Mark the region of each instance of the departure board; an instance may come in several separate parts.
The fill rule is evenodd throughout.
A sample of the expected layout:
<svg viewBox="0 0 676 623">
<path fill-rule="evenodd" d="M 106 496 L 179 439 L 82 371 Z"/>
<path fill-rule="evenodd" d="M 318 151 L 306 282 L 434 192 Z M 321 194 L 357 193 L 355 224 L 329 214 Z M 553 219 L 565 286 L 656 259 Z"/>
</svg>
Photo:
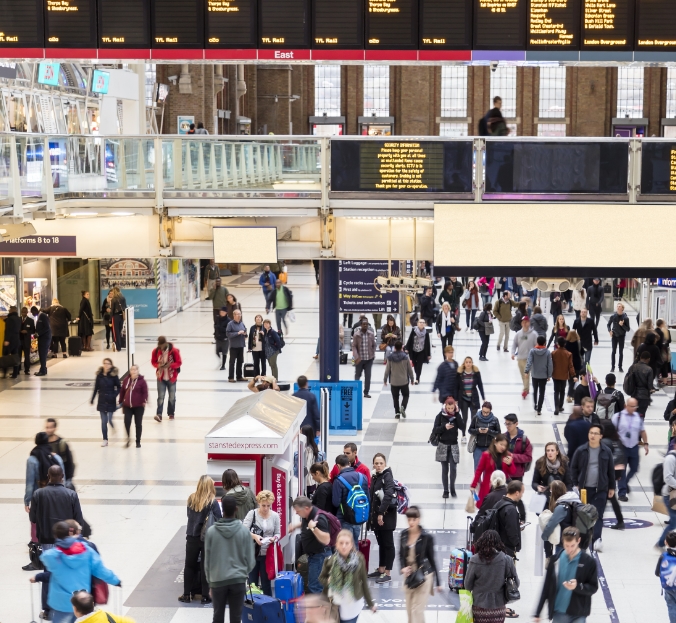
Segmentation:
<svg viewBox="0 0 676 623">
<path fill-rule="evenodd" d="M 311 30 L 309 11 L 309 0 L 259 0 L 259 48 L 308 48 L 310 44 Z"/>
<path fill-rule="evenodd" d="M 99 48 L 150 48 L 151 44 L 150 19 L 150 0 L 98 0 Z"/>
<path fill-rule="evenodd" d="M 43 0 L 0 0 L 0 48 L 44 48 L 43 5 Z"/>
<path fill-rule="evenodd" d="M 331 190 L 335 192 L 422 193 L 472 193 L 472 143 L 468 141 L 402 141 L 333 141 L 331 151 Z"/>
<path fill-rule="evenodd" d="M 45 0 L 45 30 L 46 48 L 97 48 L 96 0 Z"/>
<path fill-rule="evenodd" d="M 627 194 L 628 141 L 566 143 L 562 141 L 533 142 L 499 141 L 486 141 L 486 193 L 538 194 Z"/>
<path fill-rule="evenodd" d="M 203 0 L 152 0 L 151 8 L 152 14 L 152 44 L 154 48 L 200 49 L 204 47 L 204 7 Z"/>
<path fill-rule="evenodd" d="M 629 50 L 633 49 L 634 33 L 634 0 L 583 0 L 582 9 L 582 26 L 581 47 L 585 50 Z"/>
<path fill-rule="evenodd" d="M 636 35 L 635 50 L 654 50 L 663 51 L 676 49 L 676 3 L 672 0 L 637 0 L 635 33 Z"/>
<path fill-rule="evenodd" d="M 364 49 L 364 0 L 312 0 L 312 47 L 320 49 Z"/>
<path fill-rule="evenodd" d="M 206 40 L 207 48 L 251 48 L 257 46 L 257 0 L 206 0 Z"/>
<path fill-rule="evenodd" d="M 573 50 L 580 50 L 580 38 L 581 0 L 530 0 L 528 19 L 528 40 L 527 45 L 528 49 Z"/>
<path fill-rule="evenodd" d="M 473 49 L 480 50 L 524 50 L 526 46 L 526 12 L 528 0 L 474 0 L 474 6 Z"/>
<path fill-rule="evenodd" d="M 471 49 L 472 21 L 472 4 L 464 0 L 419 0 L 419 49 Z"/>
<path fill-rule="evenodd" d="M 670 142 L 657 142 L 643 141 L 641 148 L 642 165 L 641 176 L 641 186 L 640 191 L 642 195 L 676 195 L 676 143 Z"/>
<path fill-rule="evenodd" d="M 366 6 L 366 48 L 377 49 L 418 49 L 418 0 L 365 0 Z"/>
</svg>

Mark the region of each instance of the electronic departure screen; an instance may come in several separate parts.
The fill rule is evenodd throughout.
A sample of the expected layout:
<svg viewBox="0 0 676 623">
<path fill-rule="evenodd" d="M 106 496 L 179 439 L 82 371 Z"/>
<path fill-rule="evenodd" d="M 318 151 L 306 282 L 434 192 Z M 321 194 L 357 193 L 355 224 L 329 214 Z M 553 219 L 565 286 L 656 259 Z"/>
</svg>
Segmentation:
<svg viewBox="0 0 676 623">
<path fill-rule="evenodd" d="M 472 22 L 471 3 L 464 0 L 419 0 L 420 5 L 419 14 L 419 49 L 471 49 Z"/>
<path fill-rule="evenodd" d="M 200 49 L 204 47 L 204 3 L 200 0 L 152 0 L 152 44 L 154 48 Z"/>
<path fill-rule="evenodd" d="M 676 49 L 676 3 L 672 0 L 637 0 L 635 33 L 636 35 L 635 50 L 655 50 L 664 51 Z"/>
<path fill-rule="evenodd" d="M 313 25 L 312 30 L 312 47 L 319 49 L 364 49 L 364 0 L 312 0 Z"/>
<path fill-rule="evenodd" d="M 149 48 L 151 44 L 150 21 L 150 0 L 98 0 L 99 48 Z"/>
<path fill-rule="evenodd" d="M 97 48 L 96 0 L 45 0 L 45 30 L 46 48 Z"/>
<path fill-rule="evenodd" d="M 644 141 L 642 147 L 641 194 L 650 195 L 676 195 L 676 143 Z"/>
<path fill-rule="evenodd" d="M 43 7 L 43 0 L 0 0 L 0 48 L 44 48 Z"/>
<path fill-rule="evenodd" d="M 472 143 L 468 141 L 402 141 L 333 141 L 331 151 L 331 190 L 335 192 L 445 193 L 472 193 Z"/>
<path fill-rule="evenodd" d="M 528 20 L 528 38 L 527 45 L 528 49 L 571 50 L 580 50 L 580 38 L 581 0 L 530 0 Z"/>
<path fill-rule="evenodd" d="M 418 49 L 418 0 L 365 0 L 366 6 L 366 48 L 375 49 Z"/>
<path fill-rule="evenodd" d="M 526 45 L 526 12 L 528 0 L 474 0 L 474 50 L 524 50 Z"/>
<path fill-rule="evenodd" d="M 631 50 L 633 46 L 634 34 L 633 30 L 634 24 L 634 0 L 583 0 L 582 9 L 582 26 L 581 47 L 585 50 Z"/>
<path fill-rule="evenodd" d="M 206 0 L 206 38 L 207 48 L 251 48 L 257 46 L 257 0 Z"/>
<path fill-rule="evenodd" d="M 561 141 L 537 143 L 505 141 L 486 141 L 486 193 L 551 194 L 572 194 L 576 193 L 599 194 L 627 194 L 628 141 L 567 143 Z"/>
<path fill-rule="evenodd" d="M 259 0 L 259 48 L 307 48 L 310 44 L 311 29 L 309 11 L 309 0 Z"/>
</svg>

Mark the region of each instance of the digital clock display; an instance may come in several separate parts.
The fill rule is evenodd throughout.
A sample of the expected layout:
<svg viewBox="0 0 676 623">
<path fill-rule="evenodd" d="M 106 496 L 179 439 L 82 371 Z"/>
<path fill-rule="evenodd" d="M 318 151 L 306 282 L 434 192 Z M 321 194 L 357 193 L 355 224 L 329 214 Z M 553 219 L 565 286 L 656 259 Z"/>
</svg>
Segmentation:
<svg viewBox="0 0 676 623">
<path fill-rule="evenodd" d="M 337 49 L 364 49 L 364 20 L 363 15 L 364 7 L 363 0 L 312 0 L 312 7 L 313 25 L 312 32 L 312 46 L 316 48 Z"/>
<path fill-rule="evenodd" d="M 206 42 L 208 48 L 251 48 L 256 47 L 257 33 L 257 0 L 206 0 L 206 16 L 207 20 L 206 27 Z"/>
<path fill-rule="evenodd" d="M 311 27 L 310 22 L 309 0 L 259 0 L 259 48 L 308 48 L 310 44 Z"/>
<path fill-rule="evenodd" d="M 528 39 L 527 43 L 528 49 L 573 50 L 579 50 L 580 44 L 580 38 L 581 0 L 530 0 L 528 15 Z"/>
<path fill-rule="evenodd" d="M 474 43 L 473 48 L 477 50 L 525 50 L 526 42 L 526 16 L 527 0 L 474 0 Z"/>
<path fill-rule="evenodd" d="M 157 48 L 200 49 L 204 48 L 204 5 L 202 0 L 152 0 L 152 47 Z"/>
<path fill-rule="evenodd" d="M 149 48 L 151 44 L 150 19 L 150 0 L 98 0 L 99 48 Z"/>
<path fill-rule="evenodd" d="M 583 50 L 632 50 L 634 40 L 634 0 L 582 0 L 582 27 L 581 46 Z"/>
<path fill-rule="evenodd" d="M 419 0 L 420 5 L 419 12 L 419 49 L 471 49 L 472 20 L 472 4 L 464 0 Z"/>
<path fill-rule="evenodd" d="M 97 48 L 97 42 L 96 5 L 94 0 L 45 0 L 45 30 L 46 48 Z"/>
<path fill-rule="evenodd" d="M 366 0 L 366 47 L 373 49 L 418 49 L 418 0 Z"/>
<path fill-rule="evenodd" d="M 0 48 L 44 48 L 43 5 L 43 0 L 0 0 Z"/>
</svg>

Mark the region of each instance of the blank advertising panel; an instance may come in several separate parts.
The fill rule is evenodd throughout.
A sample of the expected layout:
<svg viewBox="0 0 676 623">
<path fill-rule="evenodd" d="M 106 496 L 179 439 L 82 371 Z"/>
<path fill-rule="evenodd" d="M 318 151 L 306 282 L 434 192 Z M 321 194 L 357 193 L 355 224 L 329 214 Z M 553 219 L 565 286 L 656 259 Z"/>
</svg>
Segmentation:
<svg viewBox="0 0 676 623">
<path fill-rule="evenodd" d="M 486 141 L 486 193 L 538 194 L 627 194 L 628 146 L 627 141 L 570 143 L 549 141 L 539 142 Z"/>
<path fill-rule="evenodd" d="M 366 0 L 366 47 L 373 49 L 418 49 L 418 0 Z"/>
<path fill-rule="evenodd" d="M 309 0 L 259 0 L 259 48 L 308 48 L 310 44 L 311 30 L 309 7 Z"/>
<path fill-rule="evenodd" d="M 586 50 L 632 50 L 634 41 L 634 15 L 635 5 L 634 0 L 583 0 L 582 11 L 582 35 L 581 49 Z"/>
<path fill-rule="evenodd" d="M 637 0 L 635 33 L 636 37 L 635 50 L 657 50 L 664 51 L 676 49 L 676 3 L 672 0 Z"/>
<path fill-rule="evenodd" d="M 163 49 L 202 49 L 204 45 L 204 0 L 152 0 L 152 44 L 154 48 Z"/>
<path fill-rule="evenodd" d="M 333 141 L 331 152 L 331 190 L 337 192 L 441 193 L 472 193 L 472 143 L 468 141 L 403 141 Z"/>
<path fill-rule="evenodd" d="M 527 47 L 531 50 L 579 50 L 580 42 L 581 0 L 530 0 L 528 15 L 528 36 Z"/>
<path fill-rule="evenodd" d="M 525 50 L 526 42 L 526 13 L 528 0 L 474 0 L 474 9 L 473 48 L 477 50 Z"/>
<path fill-rule="evenodd" d="M 99 48 L 149 48 L 151 44 L 150 13 L 150 0 L 98 0 Z"/>
<path fill-rule="evenodd" d="M 0 0 L 0 48 L 44 48 L 43 5 L 43 0 Z"/>
<path fill-rule="evenodd" d="M 45 30 L 46 48 L 97 48 L 96 0 L 45 0 Z"/>
<path fill-rule="evenodd" d="M 364 49 L 364 0 L 312 0 L 312 47 L 320 49 Z"/>
<path fill-rule="evenodd" d="M 647 141 L 642 143 L 641 194 L 648 195 L 654 194 L 661 195 L 676 195 L 676 143 L 654 142 Z"/>
<path fill-rule="evenodd" d="M 251 48 L 257 46 L 257 0 L 206 0 L 206 40 L 207 48 Z"/>
<path fill-rule="evenodd" d="M 472 3 L 465 0 L 419 0 L 420 5 L 419 12 L 419 49 L 452 49 L 456 50 L 471 49 L 472 37 Z"/>
<path fill-rule="evenodd" d="M 217 263 L 270 264 L 278 263 L 277 251 L 277 227 L 213 227 L 214 258 Z"/>
</svg>

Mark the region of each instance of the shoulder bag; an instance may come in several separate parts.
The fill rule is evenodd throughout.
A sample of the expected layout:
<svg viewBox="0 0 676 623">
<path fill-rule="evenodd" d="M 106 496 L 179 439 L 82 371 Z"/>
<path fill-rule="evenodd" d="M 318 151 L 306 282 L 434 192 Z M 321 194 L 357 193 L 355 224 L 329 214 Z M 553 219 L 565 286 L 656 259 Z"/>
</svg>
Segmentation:
<svg viewBox="0 0 676 623">
<path fill-rule="evenodd" d="M 520 600 L 520 594 L 516 579 L 509 568 L 509 560 L 505 560 L 506 575 L 504 587 L 503 586 L 505 603 L 511 603 Z"/>
<path fill-rule="evenodd" d="M 250 532 L 261 537 L 261 539 L 264 535 L 263 529 L 258 526 L 256 522 L 256 511 L 252 509 L 253 515 L 252 524 L 250 528 Z M 261 546 L 257 543 L 255 543 L 255 553 L 256 559 L 260 554 L 261 550 Z"/>
<path fill-rule="evenodd" d="M 431 566 L 428 560 L 426 558 L 421 565 L 415 571 L 405 578 L 405 586 L 412 590 L 418 588 L 424 584 L 429 573 L 431 573 Z"/>
<path fill-rule="evenodd" d="M 467 450 L 470 454 L 474 454 L 473 453 L 476 448 L 477 444 L 477 439 L 476 435 L 470 435 L 467 445 Z"/>
</svg>

